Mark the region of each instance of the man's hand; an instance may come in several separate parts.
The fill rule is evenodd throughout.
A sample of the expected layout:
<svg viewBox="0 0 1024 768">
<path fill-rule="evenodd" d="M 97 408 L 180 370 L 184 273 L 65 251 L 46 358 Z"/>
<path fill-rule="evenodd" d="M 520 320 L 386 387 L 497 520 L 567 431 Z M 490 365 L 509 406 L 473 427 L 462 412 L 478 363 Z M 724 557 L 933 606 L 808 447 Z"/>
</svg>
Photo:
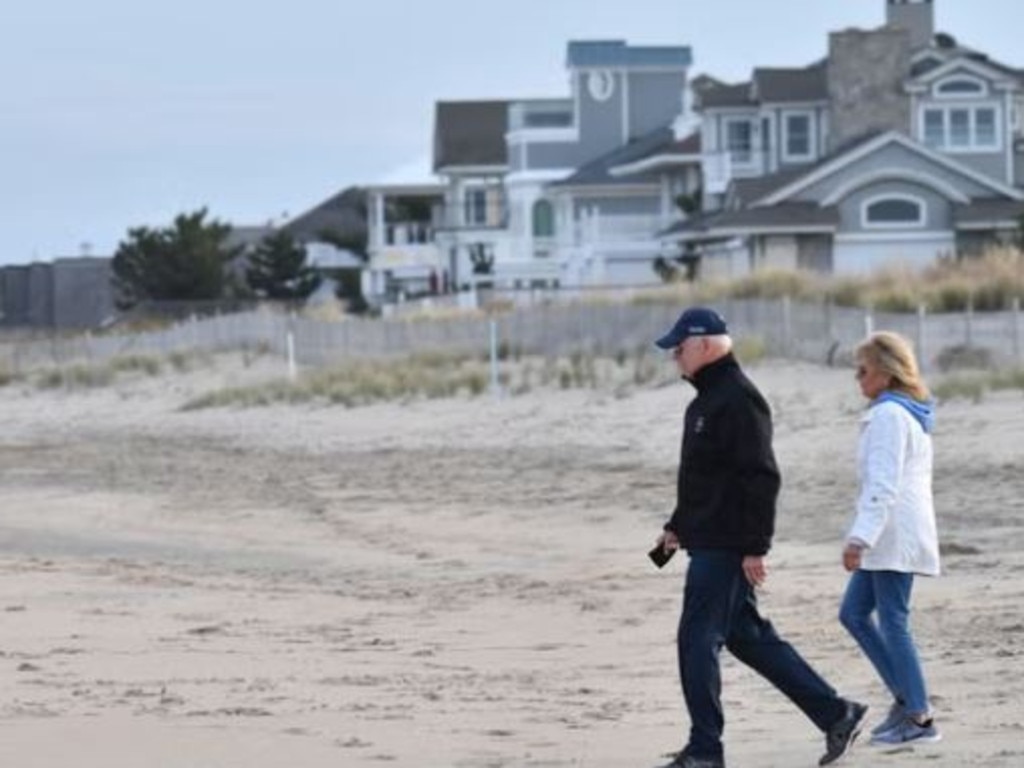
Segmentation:
<svg viewBox="0 0 1024 768">
<path fill-rule="evenodd" d="M 843 565 L 846 571 L 851 572 L 858 570 L 860 568 L 864 545 L 854 541 L 847 543 L 843 550 L 842 557 Z"/>
<path fill-rule="evenodd" d="M 744 557 L 742 564 L 742 568 L 745 576 L 750 584 L 755 587 L 762 586 L 767 577 L 767 571 L 766 560 L 764 556 L 757 556 L 749 555 Z"/>
<path fill-rule="evenodd" d="M 664 529 L 657 542 L 666 552 L 670 552 L 680 549 L 680 544 L 677 535 L 672 531 L 668 529 Z"/>
</svg>

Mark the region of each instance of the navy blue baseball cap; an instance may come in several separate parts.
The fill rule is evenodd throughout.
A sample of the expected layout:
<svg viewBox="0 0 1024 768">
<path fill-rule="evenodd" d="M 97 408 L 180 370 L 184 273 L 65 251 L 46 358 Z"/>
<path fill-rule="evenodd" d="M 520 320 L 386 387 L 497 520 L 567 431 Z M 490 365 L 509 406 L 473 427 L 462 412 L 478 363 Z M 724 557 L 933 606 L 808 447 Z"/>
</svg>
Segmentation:
<svg viewBox="0 0 1024 768">
<path fill-rule="evenodd" d="M 711 309 L 703 307 L 692 307 L 683 312 L 669 332 L 657 340 L 655 344 L 662 349 L 668 350 L 673 349 L 688 338 L 695 336 L 714 336 L 728 334 L 726 322 L 718 313 Z"/>
</svg>

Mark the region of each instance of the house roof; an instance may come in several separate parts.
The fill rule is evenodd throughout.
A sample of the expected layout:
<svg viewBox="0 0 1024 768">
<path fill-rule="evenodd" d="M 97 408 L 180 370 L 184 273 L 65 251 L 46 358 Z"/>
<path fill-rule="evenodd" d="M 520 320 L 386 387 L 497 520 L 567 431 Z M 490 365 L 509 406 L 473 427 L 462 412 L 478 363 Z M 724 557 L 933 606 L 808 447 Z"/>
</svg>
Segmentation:
<svg viewBox="0 0 1024 768">
<path fill-rule="evenodd" d="M 700 131 L 698 130 L 681 139 L 676 141 L 661 151 L 666 154 L 687 155 L 696 155 L 701 153 L 702 149 L 702 139 Z"/>
<path fill-rule="evenodd" d="M 322 239 L 324 233 L 330 233 L 344 240 L 357 242 L 364 241 L 367 235 L 366 193 L 363 189 L 356 187 L 349 187 L 324 201 L 285 224 L 282 229 L 298 240 L 304 242 L 315 242 Z"/>
<path fill-rule="evenodd" d="M 1004 64 L 994 59 L 990 58 L 987 54 L 976 51 L 969 51 L 965 54 L 968 59 L 992 68 L 1016 79 L 1020 80 L 1024 80 L 1024 72 L 1020 69 Z"/>
<path fill-rule="evenodd" d="M 506 166 L 508 162 L 506 138 L 509 102 L 504 100 L 476 101 L 437 102 L 435 112 L 433 166 L 434 170 L 464 166 Z"/>
<path fill-rule="evenodd" d="M 690 79 L 690 86 L 695 93 L 703 91 L 712 88 L 723 86 L 724 82 L 706 73 L 702 73 L 695 76 Z"/>
<path fill-rule="evenodd" d="M 735 84 L 718 83 L 708 78 L 696 92 L 700 108 L 722 108 L 755 106 L 765 103 L 800 103 L 826 101 L 828 96 L 827 60 L 822 60 L 805 67 L 795 68 L 774 68 L 764 67 L 754 69 L 751 81 Z"/>
<path fill-rule="evenodd" d="M 881 133 L 876 131 L 846 142 L 813 163 L 785 169 L 760 177 L 734 179 L 729 187 L 728 196 L 731 201 L 735 201 L 742 208 L 754 203 L 795 182 L 814 171 L 877 137 Z"/>
<path fill-rule="evenodd" d="M 928 48 L 922 49 L 915 53 L 909 75 L 911 80 L 928 79 L 926 76 L 938 69 L 946 71 L 954 69 L 959 65 L 987 70 L 994 75 L 1010 78 L 1024 86 L 1024 69 L 1011 66 L 992 58 L 987 54 L 953 42 L 949 45 L 936 44 Z M 936 39 L 943 36 L 941 32 Z"/>
<path fill-rule="evenodd" d="M 650 183 L 649 179 L 637 174 L 614 175 L 610 172 L 617 166 L 622 166 L 637 162 L 656 153 L 661 149 L 671 147 L 675 142 L 675 136 L 671 127 L 666 126 L 649 133 L 609 152 L 583 165 L 567 178 L 551 185 L 556 188 L 602 185 L 618 185 L 642 183 Z"/>
<path fill-rule="evenodd" d="M 885 146 L 898 145 L 915 154 L 971 180 L 997 194 L 1013 200 L 1024 200 L 1024 191 L 981 173 L 949 156 L 937 153 L 897 131 L 888 131 L 862 137 L 811 165 L 804 168 L 802 173 L 789 183 L 775 189 L 751 203 L 755 205 L 772 205 L 782 203 L 804 189 Z"/>
<path fill-rule="evenodd" d="M 762 103 L 795 103 L 828 100 L 827 64 L 824 60 L 803 68 L 756 68 L 753 74 L 753 84 L 758 101 Z"/>
<path fill-rule="evenodd" d="M 696 131 L 679 140 L 674 139 L 675 131 L 673 127 L 673 136 L 665 137 L 665 143 L 649 142 L 650 149 L 645 155 L 618 162 L 608 168 L 608 173 L 617 179 L 625 177 L 633 177 L 670 166 L 675 167 L 687 164 L 698 165 L 701 160 L 701 141 L 700 132 Z"/>
<path fill-rule="evenodd" d="M 756 106 L 756 102 L 751 98 L 751 82 L 735 84 L 725 84 L 707 87 L 699 92 L 697 98 L 699 102 L 698 107 L 703 108 L 741 107 Z"/>
<path fill-rule="evenodd" d="M 569 41 L 567 53 L 567 64 L 568 68 L 627 67 L 659 67 L 688 68 L 692 63 L 692 52 L 690 46 L 629 46 L 625 40 L 593 40 L 591 41 Z"/>
<path fill-rule="evenodd" d="M 755 208 L 736 211 L 728 211 L 710 215 L 698 215 L 676 224 L 660 234 L 664 238 L 674 240 L 696 240 L 715 239 L 744 234 L 753 231 L 808 232 L 833 232 L 839 225 L 839 212 L 835 206 L 820 207 L 815 203 L 788 203 L 766 208 Z"/>
<path fill-rule="evenodd" d="M 272 234 L 275 230 L 272 225 L 245 225 L 241 226 L 232 226 L 228 235 L 225 239 L 225 245 L 229 248 L 239 247 L 248 248 L 254 247 L 258 245 L 268 236 Z"/>
<path fill-rule="evenodd" d="M 367 186 L 370 191 L 384 191 L 393 190 L 397 192 L 406 191 L 411 194 L 421 191 L 425 193 L 435 192 L 440 193 L 445 185 L 444 181 L 433 171 L 430 158 L 424 155 L 411 162 L 393 169 Z"/>
<path fill-rule="evenodd" d="M 779 171 L 775 173 L 759 177 L 736 179 L 732 182 L 730 190 L 730 199 L 734 199 L 739 206 L 744 207 L 770 194 L 774 191 L 794 181 L 808 170 L 804 167 L 797 167 Z"/>
<path fill-rule="evenodd" d="M 338 269 L 363 269 L 366 265 L 365 260 L 360 255 L 349 250 L 335 247 L 328 244 L 317 243 L 309 245 L 307 262 L 309 266 L 319 269 L 333 270 Z"/>
<path fill-rule="evenodd" d="M 975 199 L 968 204 L 954 204 L 953 209 L 953 216 L 956 227 L 964 229 L 977 228 L 989 228 L 1000 224 L 1004 225 L 1008 224 L 1017 225 L 1019 219 L 1024 213 L 1024 202 L 997 198 Z"/>
</svg>

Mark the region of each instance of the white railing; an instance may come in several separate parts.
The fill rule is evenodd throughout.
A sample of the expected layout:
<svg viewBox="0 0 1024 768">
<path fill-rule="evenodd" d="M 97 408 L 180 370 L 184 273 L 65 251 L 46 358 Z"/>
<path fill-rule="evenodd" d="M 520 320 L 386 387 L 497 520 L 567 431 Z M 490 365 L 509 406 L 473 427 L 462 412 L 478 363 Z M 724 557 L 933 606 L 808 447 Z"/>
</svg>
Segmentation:
<svg viewBox="0 0 1024 768">
<path fill-rule="evenodd" d="M 434 235 L 432 224 L 424 222 L 402 222 L 385 224 L 385 245 L 423 245 L 433 243 Z"/>
</svg>

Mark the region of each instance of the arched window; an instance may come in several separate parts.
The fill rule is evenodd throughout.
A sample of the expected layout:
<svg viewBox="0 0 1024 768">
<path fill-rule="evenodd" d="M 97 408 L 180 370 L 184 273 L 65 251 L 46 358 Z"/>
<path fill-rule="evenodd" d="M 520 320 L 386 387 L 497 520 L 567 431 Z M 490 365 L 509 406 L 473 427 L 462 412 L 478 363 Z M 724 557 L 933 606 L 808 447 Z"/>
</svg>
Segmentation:
<svg viewBox="0 0 1024 768">
<path fill-rule="evenodd" d="M 555 232 L 555 223 L 554 208 L 550 201 L 541 199 L 535 202 L 532 211 L 532 229 L 534 238 L 550 238 L 554 236 Z"/>
<path fill-rule="evenodd" d="M 919 198 L 908 195 L 888 194 L 874 197 L 864 201 L 862 205 L 862 223 L 865 228 L 897 228 L 922 227 L 925 223 L 925 202 Z"/>
<path fill-rule="evenodd" d="M 959 75 L 942 80 L 935 85 L 935 91 L 936 95 L 948 96 L 954 96 L 975 95 L 987 93 L 987 87 L 984 81 L 971 77 Z"/>
</svg>

